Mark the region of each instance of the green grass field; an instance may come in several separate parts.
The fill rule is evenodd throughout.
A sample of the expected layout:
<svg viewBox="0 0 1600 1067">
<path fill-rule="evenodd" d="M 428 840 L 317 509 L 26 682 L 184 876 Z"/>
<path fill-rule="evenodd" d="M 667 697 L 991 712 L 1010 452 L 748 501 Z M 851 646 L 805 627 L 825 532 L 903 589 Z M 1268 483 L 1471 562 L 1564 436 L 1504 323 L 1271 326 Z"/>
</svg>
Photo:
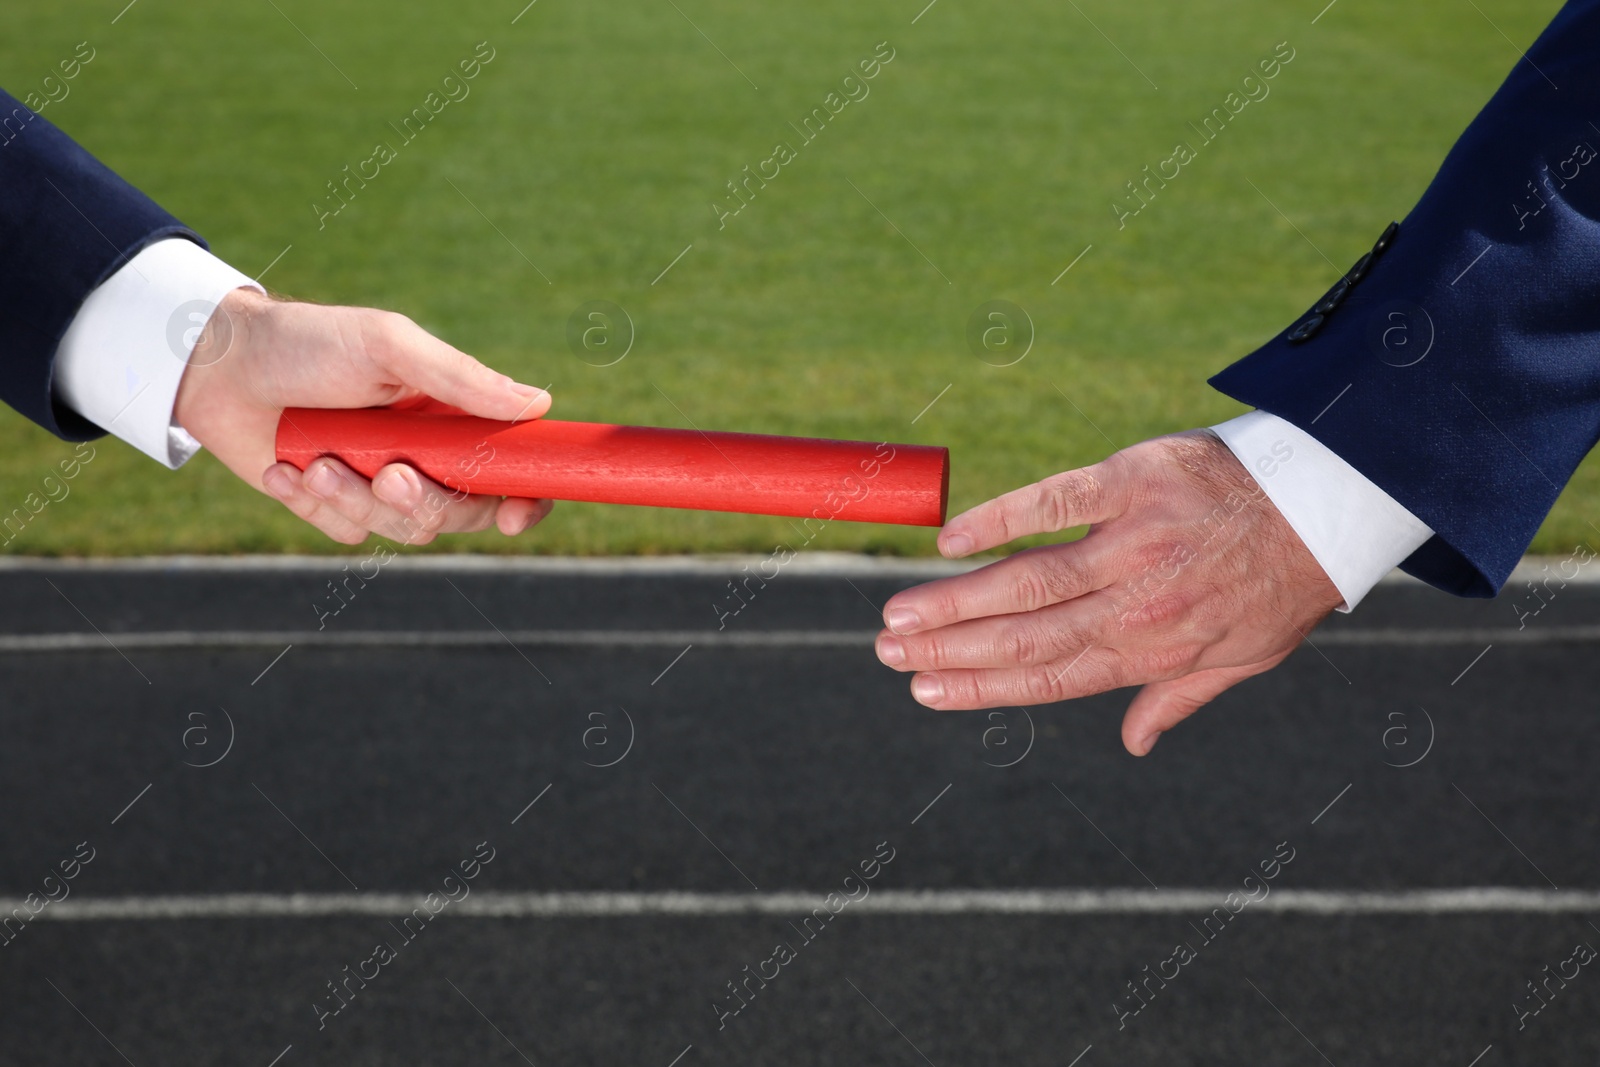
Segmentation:
<svg viewBox="0 0 1600 1067">
<path fill-rule="evenodd" d="M 1498 0 L 1336 4 L 1312 24 L 1327 0 L 971 4 L 970 0 L 842 2 L 779 6 L 729 0 L 536 0 L 469 0 L 452 4 L 361 0 L 140 3 L 78 1 L 11 6 L 0 42 L 0 85 L 24 97 L 84 40 L 96 55 L 44 114 L 209 239 L 218 254 L 253 275 L 286 250 L 264 281 L 293 297 L 395 308 L 498 368 L 554 391 L 557 417 L 950 445 L 954 510 L 1153 435 L 1219 420 L 1239 410 L 1203 379 L 1273 334 L 1322 293 L 1344 266 L 1415 202 L 1448 147 L 1518 58 L 1559 4 Z M 40 555 L 345 551 L 239 483 L 205 454 L 174 474 L 109 439 L 71 487 L 2 551 Z M 787 520 L 566 504 L 525 538 L 445 537 L 438 550 L 585 554 L 765 550 L 795 534 Z M 1285 40 L 1296 57 L 1154 202 L 1119 231 L 1110 202 Z M 0 504 L 18 505 L 69 447 L 8 411 L 0 415 Z M 1020 364 L 991 367 L 968 350 L 967 319 L 981 303 L 999 298 L 1027 309 L 1038 337 Z M 637 327 L 634 348 L 615 366 L 593 367 L 568 350 L 567 317 L 592 299 L 621 304 Z M 1600 491 L 1600 465 L 1581 468 L 1534 547 L 1563 552 L 1584 537 Z M 810 547 L 910 554 L 932 552 L 932 532 L 833 523 Z M 895 56 L 809 145 L 791 129 L 885 40 Z M 495 56 L 409 145 L 392 130 L 483 40 Z M 711 207 L 747 163 L 754 169 L 784 140 L 797 154 L 723 229 Z M 313 203 L 384 140 L 399 154 L 322 229 Z"/>
</svg>

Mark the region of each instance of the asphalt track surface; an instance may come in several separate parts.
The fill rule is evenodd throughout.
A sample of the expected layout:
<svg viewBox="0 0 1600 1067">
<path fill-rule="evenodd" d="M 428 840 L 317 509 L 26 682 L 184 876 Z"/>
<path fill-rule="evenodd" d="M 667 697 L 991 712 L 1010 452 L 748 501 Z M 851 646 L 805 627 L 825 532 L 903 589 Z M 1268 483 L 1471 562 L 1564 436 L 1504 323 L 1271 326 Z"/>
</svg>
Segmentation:
<svg viewBox="0 0 1600 1067">
<path fill-rule="evenodd" d="M 7 1064 L 639 1064 L 1051 1064 L 1578 1064 L 1600 1059 L 1600 975 L 1578 945 L 1600 945 L 1599 586 L 1551 583 L 1546 606 L 1520 621 L 1512 601 L 1460 602 L 1407 583 L 1384 584 L 1355 616 L 1334 618 L 1280 669 L 1235 689 L 1137 761 L 1117 741 L 1125 692 L 1024 712 L 933 714 L 870 651 L 877 609 L 916 569 L 794 563 L 717 629 L 731 565 L 388 565 L 317 631 L 329 566 L 19 565 L 0 567 L 0 692 L 5 705 L 0 834 L 0 1062 Z"/>
</svg>

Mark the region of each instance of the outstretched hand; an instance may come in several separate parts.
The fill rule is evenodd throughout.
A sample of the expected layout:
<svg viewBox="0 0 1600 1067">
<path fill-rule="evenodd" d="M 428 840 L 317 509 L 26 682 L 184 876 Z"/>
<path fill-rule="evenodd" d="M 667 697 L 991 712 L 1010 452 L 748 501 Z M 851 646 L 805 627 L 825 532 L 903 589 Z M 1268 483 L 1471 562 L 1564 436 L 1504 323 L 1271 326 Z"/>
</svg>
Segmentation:
<svg viewBox="0 0 1600 1067">
<path fill-rule="evenodd" d="M 179 385 L 174 419 L 245 482 L 283 502 L 291 511 L 339 542 L 358 545 L 373 531 L 408 544 L 427 544 L 439 533 L 483 530 L 494 524 L 507 536 L 522 532 L 549 513 L 550 501 L 467 495 L 444 488 L 403 463 L 386 466 L 369 481 L 335 458 L 318 458 L 303 471 L 277 460 L 273 441 L 283 407 L 357 408 L 401 404 L 431 397 L 478 417 L 516 421 L 544 415 L 552 402 L 546 391 L 513 381 L 426 332 L 402 315 L 376 310 L 279 301 L 242 287 L 225 297 L 203 330 Z"/>
<path fill-rule="evenodd" d="M 921 704 L 943 710 L 1046 703 L 1142 684 L 1123 721 L 1122 740 L 1130 753 L 1144 756 L 1165 732 L 1234 684 L 1281 663 L 1315 624 L 1343 602 L 1341 595 L 1275 507 L 1226 446 L 1209 431 L 1194 431 L 1139 443 L 1089 467 L 1062 473 L 989 501 L 950 520 L 938 536 L 941 553 L 955 559 L 1027 536 L 1088 525 L 1091 531 L 1078 541 L 1027 550 L 975 571 L 906 590 L 889 599 L 876 648 L 881 661 L 897 670 L 915 672 L 910 691 Z"/>
</svg>

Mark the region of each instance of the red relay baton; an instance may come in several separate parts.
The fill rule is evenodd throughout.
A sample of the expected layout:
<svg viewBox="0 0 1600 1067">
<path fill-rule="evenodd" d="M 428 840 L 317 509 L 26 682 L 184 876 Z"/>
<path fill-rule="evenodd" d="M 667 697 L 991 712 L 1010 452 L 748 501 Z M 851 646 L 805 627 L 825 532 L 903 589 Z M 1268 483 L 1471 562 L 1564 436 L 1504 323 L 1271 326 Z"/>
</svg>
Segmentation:
<svg viewBox="0 0 1600 1067">
<path fill-rule="evenodd" d="M 451 490 L 477 494 L 930 526 L 943 525 L 948 500 L 948 448 L 547 420 L 504 422 L 441 412 L 431 409 L 286 409 L 276 433 L 276 457 L 301 469 L 320 456 L 334 456 L 369 479 L 386 464 L 404 462 Z"/>
</svg>

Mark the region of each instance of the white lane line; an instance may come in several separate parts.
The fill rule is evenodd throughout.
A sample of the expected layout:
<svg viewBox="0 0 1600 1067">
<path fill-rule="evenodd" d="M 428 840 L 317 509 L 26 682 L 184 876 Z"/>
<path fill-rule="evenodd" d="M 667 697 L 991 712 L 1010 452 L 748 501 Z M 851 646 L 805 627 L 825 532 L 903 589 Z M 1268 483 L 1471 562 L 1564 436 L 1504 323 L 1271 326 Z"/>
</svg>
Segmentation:
<svg viewBox="0 0 1600 1067">
<path fill-rule="evenodd" d="M 500 556 L 439 553 L 434 555 L 398 556 L 384 565 L 384 573 L 487 575 L 556 575 L 581 577 L 692 576 L 735 576 L 769 558 L 763 553 L 735 553 L 697 556 L 617 557 Z M 337 574 L 364 558 L 357 556 L 303 556 L 288 555 L 223 557 L 184 555 L 120 557 L 62 557 L 0 556 L 0 574 L 37 573 L 220 576 L 296 573 L 314 576 Z M 783 567 L 787 575 L 933 578 L 962 573 L 984 566 L 988 560 L 947 560 L 937 557 L 876 557 L 847 552 L 803 551 Z M 1565 556 L 1524 556 L 1510 582 L 1543 576 Z M 1379 582 L 1381 587 L 1425 588 L 1418 580 L 1394 571 Z M 1580 587 L 1600 585 L 1600 572 L 1591 567 L 1563 580 Z"/>
<path fill-rule="evenodd" d="M 50 579 L 46 578 L 46 582 L 84 619 L 104 642 L 118 652 L 122 657 L 149 685 L 154 685 L 131 660 L 107 637 L 99 629 L 77 605 L 68 598 Z"/>
<path fill-rule="evenodd" d="M 702 556 L 618 557 L 503 556 L 447 554 L 396 557 L 384 565 L 384 573 L 491 575 L 521 574 L 599 577 L 734 575 L 769 558 L 760 553 L 732 553 Z M 213 575 L 300 573 L 311 575 L 336 574 L 361 561 L 357 556 L 256 556 L 220 557 L 178 556 L 51 558 L 0 555 L 0 573 L 85 573 Z M 817 575 L 937 576 L 968 571 L 983 565 L 983 561 L 954 561 L 938 558 L 872 557 L 849 552 L 813 551 L 800 553 L 784 567 L 784 572 Z M 1592 572 L 1580 571 L 1568 584 L 1588 584 Z M 1558 562 L 1563 557 L 1527 557 L 1523 563 Z M 1408 578 L 1399 580 L 1420 585 Z"/>
<path fill-rule="evenodd" d="M 1560 628 L 1551 627 L 1552 634 L 1538 637 L 1531 629 L 1521 631 L 1484 628 L 1458 629 L 1438 628 L 1410 629 L 1397 627 L 1392 628 L 1313 630 L 1317 643 L 1328 646 L 1361 646 L 1384 645 L 1421 647 L 1430 646 L 1473 645 L 1488 640 L 1518 644 L 1550 644 L 1600 641 L 1600 625 L 1577 625 Z"/>
<path fill-rule="evenodd" d="M 178 631 L 117 634 L 121 646 L 146 649 L 251 648 L 280 645 L 287 641 L 309 647 L 362 647 L 385 648 L 424 647 L 488 647 L 514 645 L 597 647 L 674 647 L 684 651 L 686 645 L 757 647 L 816 646 L 821 647 L 871 647 L 878 631 L 858 630 L 819 630 L 722 633 L 717 631 L 539 630 L 472 630 L 464 631 L 376 631 L 314 632 Z M 11 635 L 0 637 L 0 653 L 95 651 L 105 647 L 98 635 L 77 633 Z"/>
<path fill-rule="evenodd" d="M 690 644 L 711 647 L 872 647 L 878 630 L 818 630 L 731 632 L 691 630 L 634 630 L 294 631 L 163 631 L 115 633 L 119 647 L 145 650 L 279 647 L 285 644 L 335 648 L 484 647 L 506 644 L 552 647 L 682 647 Z M 1480 644 L 1537 645 L 1600 643 L 1600 625 L 1575 625 L 1522 630 L 1470 629 L 1342 628 L 1312 631 L 1315 641 L 1321 647 L 1443 647 Z M 0 634 L 0 654 L 105 651 L 105 640 L 97 633 Z"/>
<path fill-rule="evenodd" d="M 550 679 L 517 647 L 516 643 L 506 636 L 494 622 L 451 580 L 447 576 L 446 581 L 490 626 L 495 632 L 501 636 L 548 685 L 553 685 Z"/>
<path fill-rule="evenodd" d="M 1052 915 L 1195 914 L 1221 907 L 1232 889 L 878 889 L 850 905 L 849 914 L 912 915 Z M 615 891 L 529 892 L 479 890 L 449 908 L 445 918 L 610 918 L 648 915 L 698 917 L 741 915 L 793 915 L 824 906 L 825 892 L 785 891 L 712 893 L 689 891 Z M 71 897 L 37 912 L 30 921 L 102 921 L 237 918 L 308 918 L 343 915 L 400 917 L 425 904 L 423 895 L 367 892 L 310 894 L 249 893 L 106 897 Z M 1252 911 L 1316 915 L 1483 914 L 1487 913 L 1566 914 L 1600 911 L 1600 890 L 1556 890 L 1502 887 L 1460 887 L 1387 891 L 1278 889 L 1249 906 Z M 0 915 L 26 907 L 23 898 L 0 898 Z"/>
</svg>

